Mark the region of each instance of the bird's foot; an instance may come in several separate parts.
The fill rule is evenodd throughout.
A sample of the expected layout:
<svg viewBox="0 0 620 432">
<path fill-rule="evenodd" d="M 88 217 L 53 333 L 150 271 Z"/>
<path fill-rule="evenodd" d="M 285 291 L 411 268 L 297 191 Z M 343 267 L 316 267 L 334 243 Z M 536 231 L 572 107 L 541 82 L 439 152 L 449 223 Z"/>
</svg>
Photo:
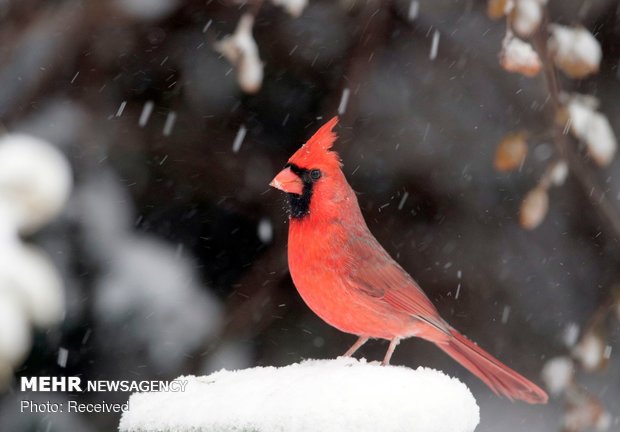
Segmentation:
<svg viewBox="0 0 620 432">
<path fill-rule="evenodd" d="M 390 341 L 390 343 L 388 349 L 383 360 L 381 364 L 382 366 L 386 366 L 390 364 L 390 360 L 393 353 L 397 345 L 399 344 L 400 340 L 399 338 L 395 338 Z"/>
<path fill-rule="evenodd" d="M 343 354 L 343 357 L 350 357 L 363 345 L 367 342 L 369 338 L 367 337 L 360 336 L 356 342 Z"/>
</svg>

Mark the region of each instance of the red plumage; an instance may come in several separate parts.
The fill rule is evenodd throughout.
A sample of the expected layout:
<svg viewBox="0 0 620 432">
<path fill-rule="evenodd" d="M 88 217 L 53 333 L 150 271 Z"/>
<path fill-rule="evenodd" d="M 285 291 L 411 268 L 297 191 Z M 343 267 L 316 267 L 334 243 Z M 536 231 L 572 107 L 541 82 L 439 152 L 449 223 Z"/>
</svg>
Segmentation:
<svg viewBox="0 0 620 432">
<path fill-rule="evenodd" d="M 319 129 L 314 136 L 291 157 L 286 167 L 274 178 L 271 185 L 288 193 L 291 206 L 291 218 L 289 230 L 288 259 L 291 276 L 300 294 L 309 307 L 326 322 L 344 332 L 359 335 L 359 340 L 345 355 L 350 355 L 371 337 L 391 340 L 384 364 L 388 363 L 394 349 L 401 339 L 416 336 L 432 342 L 483 381 L 497 394 L 531 403 L 546 403 L 547 395 L 543 390 L 496 359 L 459 333 L 443 320 L 434 306 L 418 285 L 401 266 L 392 259 L 370 232 L 361 213 L 355 194 L 344 177 L 338 155 L 330 150 L 336 138 L 333 129 L 339 119 L 335 117 Z"/>
</svg>

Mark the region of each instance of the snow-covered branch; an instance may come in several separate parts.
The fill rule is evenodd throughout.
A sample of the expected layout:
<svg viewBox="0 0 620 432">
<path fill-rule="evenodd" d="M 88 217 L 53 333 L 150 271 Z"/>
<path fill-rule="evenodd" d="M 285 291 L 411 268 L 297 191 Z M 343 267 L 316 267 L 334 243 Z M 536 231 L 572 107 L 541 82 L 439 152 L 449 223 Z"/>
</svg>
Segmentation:
<svg viewBox="0 0 620 432">
<path fill-rule="evenodd" d="M 32 234 L 48 223 L 62 211 L 68 199 L 72 185 L 72 175 L 70 165 L 62 153 L 50 143 L 29 135 L 19 134 L 7 134 L 0 137 L 0 257 L 0 356 L 0 390 L 9 382 L 13 369 L 25 359 L 32 345 L 31 326 L 44 330 L 56 325 L 63 319 L 65 312 L 63 283 L 60 274 L 44 251 L 22 241 L 20 234 Z"/>
</svg>

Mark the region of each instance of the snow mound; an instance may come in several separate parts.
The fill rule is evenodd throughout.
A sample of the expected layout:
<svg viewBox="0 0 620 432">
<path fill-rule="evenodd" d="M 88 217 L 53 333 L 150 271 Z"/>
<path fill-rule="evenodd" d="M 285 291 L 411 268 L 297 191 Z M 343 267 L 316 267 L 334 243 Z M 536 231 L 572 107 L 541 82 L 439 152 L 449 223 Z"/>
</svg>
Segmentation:
<svg viewBox="0 0 620 432">
<path fill-rule="evenodd" d="M 21 233 L 29 234 L 33 233 L 49 222 L 61 212 L 67 202 L 72 186 L 72 174 L 70 166 L 64 155 L 53 145 L 45 141 L 26 134 L 7 134 L 0 137 L 0 202 L 8 204 L 7 209 L 11 209 L 11 216 Z"/>
<path fill-rule="evenodd" d="M 469 389 L 461 382 L 438 371 L 426 368 L 413 369 L 391 366 L 385 367 L 350 358 L 339 358 L 335 360 L 310 360 L 280 368 L 260 367 L 235 371 L 223 370 L 204 377 L 185 376 L 177 379 L 187 381 L 186 391 L 177 393 L 136 393 L 129 398 L 129 410 L 122 415 L 119 428 L 121 432 L 165 431 L 172 432 L 207 431 L 212 432 L 242 431 L 263 432 L 281 431 L 292 432 L 312 431 L 453 432 L 473 431 L 479 422 L 479 409 Z"/>
</svg>

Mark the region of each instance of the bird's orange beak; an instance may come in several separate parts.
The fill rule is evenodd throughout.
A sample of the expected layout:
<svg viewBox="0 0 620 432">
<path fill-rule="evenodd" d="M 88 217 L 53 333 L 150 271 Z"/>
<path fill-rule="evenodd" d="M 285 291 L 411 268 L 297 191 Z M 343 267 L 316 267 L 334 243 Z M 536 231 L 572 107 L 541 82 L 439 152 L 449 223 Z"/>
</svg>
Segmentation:
<svg viewBox="0 0 620 432">
<path fill-rule="evenodd" d="M 291 193 L 301 195 L 303 192 L 303 183 L 297 174 L 293 173 L 289 166 L 278 173 L 275 178 L 271 181 L 269 185 L 275 188 L 287 193 Z"/>
</svg>

